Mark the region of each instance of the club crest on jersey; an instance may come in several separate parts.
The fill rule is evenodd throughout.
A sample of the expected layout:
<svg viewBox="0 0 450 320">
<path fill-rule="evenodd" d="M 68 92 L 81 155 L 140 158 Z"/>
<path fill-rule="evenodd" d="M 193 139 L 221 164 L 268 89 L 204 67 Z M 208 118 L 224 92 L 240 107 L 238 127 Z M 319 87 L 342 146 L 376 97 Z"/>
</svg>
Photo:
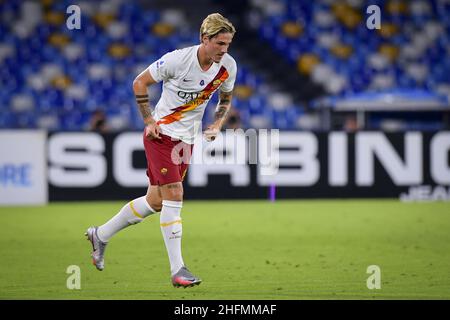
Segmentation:
<svg viewBox="0 0 450 320">
<path fill-rule="evenodd" d="M 218 79 L 213 82 L 213 86 L 215 87 L 220 85 L 222 81 L 219 79 Z"/>
<path fill-rule="evenodd" d="M 164 175 L 166 175 L 168 171 L 168 169 L 167 168 L 163 168 L 159 171 Z"/>
<path fill-rule="evenodd" d="M 204 80 L 201 80 L 200 83 L 201 86 L 205 85 L 204 84 Z"/>
</svg>

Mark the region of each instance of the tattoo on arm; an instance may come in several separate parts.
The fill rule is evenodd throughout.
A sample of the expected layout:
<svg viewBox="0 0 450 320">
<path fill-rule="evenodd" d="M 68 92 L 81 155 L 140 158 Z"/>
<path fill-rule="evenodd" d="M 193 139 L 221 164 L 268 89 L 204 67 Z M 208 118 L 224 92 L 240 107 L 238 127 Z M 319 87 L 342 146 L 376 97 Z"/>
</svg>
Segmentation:
<svg viewBox="0 0 450 320">
<path fill-rule="evenodd" d="M 215 120 L 217 120 L 225 118 L 231 106 L 231 99 L 232 95 L 231 93 L 227 93 L 221 92 L 219 98 L 219 102 L 217 106 L 215 116 Z"/>
<path fill-rule="evenodd" d="M 147 117 L 151 116 L 151 112 L 149 107 L 149 103 L 147 102 L 140 102 L 142 103 L 138 103 L 140 112 L 143 118 L 144 119 L 149 118 Z"/>
<path fill-rule="evenodd" d="M 226 106 L 218 105 L 218 106 L 215 113 L 215 120 L 217 120 L 221 119 L 225 117 L 228 111 L 228 107 Z"/>
<path fill-rule="evenodd" d="M 145 122 L 147 118 L 151 117 L 151 112 L 149 104 L 149 96 L 147 95 L 136 95 L 136 101 L 139 107 L 140 112 L 144 120 Z"/>
<path fill-rule="evenodd" d="M 221 92 L 219 98 L 219 104 L 223 105 L 227 105 L 231 103 L 231 93 L 225 93 Z"/>
</svg>

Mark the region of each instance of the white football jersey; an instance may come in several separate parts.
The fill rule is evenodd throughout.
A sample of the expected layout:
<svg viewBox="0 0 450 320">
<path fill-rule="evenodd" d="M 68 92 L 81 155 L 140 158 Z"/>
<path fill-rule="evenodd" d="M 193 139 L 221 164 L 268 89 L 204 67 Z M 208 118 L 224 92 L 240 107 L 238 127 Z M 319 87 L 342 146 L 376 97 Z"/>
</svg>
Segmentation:
<svg viewBox="0 0 450 320">
<path fill-rule="evenodd" d="M 196 54 L 201 45 L 197 45 L 173 51 L 164 55 L 158 60 L 152 63 L 148 68 L 153 79 L 158 82 L 163 81 L 163 88 L 161 96 L 152 114 L 154 118 L 160 126 L 162 133 L 171 137 L 179 139 L 188 144 L 193 144 L 196 135 L 201 129 L 201 122 L 208 102 L 216 90 L 220 87 L 222 92 L 232 92 L 236 78 L 237 66 L 235 61 L 229 54 L 225 54 L 219 63 L 213 63 L 207 71 L 202 70 Z"/>
</svg>

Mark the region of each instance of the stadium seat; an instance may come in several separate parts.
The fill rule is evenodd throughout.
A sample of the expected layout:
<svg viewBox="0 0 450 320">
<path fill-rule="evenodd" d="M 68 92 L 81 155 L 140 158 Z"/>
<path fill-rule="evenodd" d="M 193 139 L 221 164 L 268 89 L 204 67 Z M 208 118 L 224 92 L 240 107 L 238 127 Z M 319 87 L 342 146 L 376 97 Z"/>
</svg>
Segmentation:
<svg viewBox="0 0 450 320">
<path fill-rule="evenodd" d="M 134 77 L 151 63 L 169 51 L 198 43 L 197 31 L 186 27 L 185 18 L 180 10 L 145 10 L 136 2 L 102 0 L 98 3 L 85 1 L 79 4 L 83 12 L 83 32 L 69 32 L 65 25 L 66 9 L 71 1 L 27 2 L 11 0 L 0 2 L 2 17 L 0 25 L 0 84 L 2 88 L 0 96 L 1 109 L 0 120 L 2 127 L 11 128 L 27 125 L 41 127 L 82 130 L 86 124 L 85 114 L 103 107 L 117 130 L 140 130 L 143 124 L 133 106 L 134 98 L 131 87 Z M 274 48 L 281 57 L 297 67 L 297 72 L 310 76 L 313 81 L 324 87 L 329 97 L 343 96 L 370 90 L 384 90 L 398 87 L 413 89 L 424 88 L 448 94 L 447 89 L 450 60 L 441 58 L 447 56 L 450 43 L 450 5 L 443 1 L 376 1 L 383 9 L 382 30 L 367 30 L 358 1 L 344 3 L 325 0 L 302 2 L 294 0 L 271 1 L 251 1 L 253 8 L 263 14 L 258 32 L 261 40 Z M 300 106 L 274 99 L 282 94 L 269 86 L 263 78 L 246 65 L 239 62 L 233 103 L 242 115 L 241 119 L 243 127 L 264 126 L 297 129 L 301 127 L 295 119 L 304 115 L 289 113 L 311 107 L 313 103 Z M 160 85 L 151 87 L 152 104 L 156 103 L 161 91 Z M 36 14 L 25 20 L 23 12 L 33 10 Z M 211 106 L 206 115 L 210 118 L 215 107 Z M 32 114 L 37 120 L 31 121 Z"/>
</svg>

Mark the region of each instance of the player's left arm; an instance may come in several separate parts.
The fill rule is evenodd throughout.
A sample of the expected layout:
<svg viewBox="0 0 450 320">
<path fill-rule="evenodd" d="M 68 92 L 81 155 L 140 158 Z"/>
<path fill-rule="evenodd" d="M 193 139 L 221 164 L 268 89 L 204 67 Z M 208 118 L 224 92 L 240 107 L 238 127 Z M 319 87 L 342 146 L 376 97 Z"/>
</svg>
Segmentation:
<svg viewBox="0 0 450 320">
<path fill-rule="evenodd" d="M 207 140 L 210 141 L 214 140 L 217 135 L 226 121 L 229 112 L 231 108 L 232 95 L 232 91 L 226 92 L 220 91 L 219 97 L 219 101 L 215 111 L 214 120 L 213 124 L 209 125 L 204 133 Z"/>
</svg>

